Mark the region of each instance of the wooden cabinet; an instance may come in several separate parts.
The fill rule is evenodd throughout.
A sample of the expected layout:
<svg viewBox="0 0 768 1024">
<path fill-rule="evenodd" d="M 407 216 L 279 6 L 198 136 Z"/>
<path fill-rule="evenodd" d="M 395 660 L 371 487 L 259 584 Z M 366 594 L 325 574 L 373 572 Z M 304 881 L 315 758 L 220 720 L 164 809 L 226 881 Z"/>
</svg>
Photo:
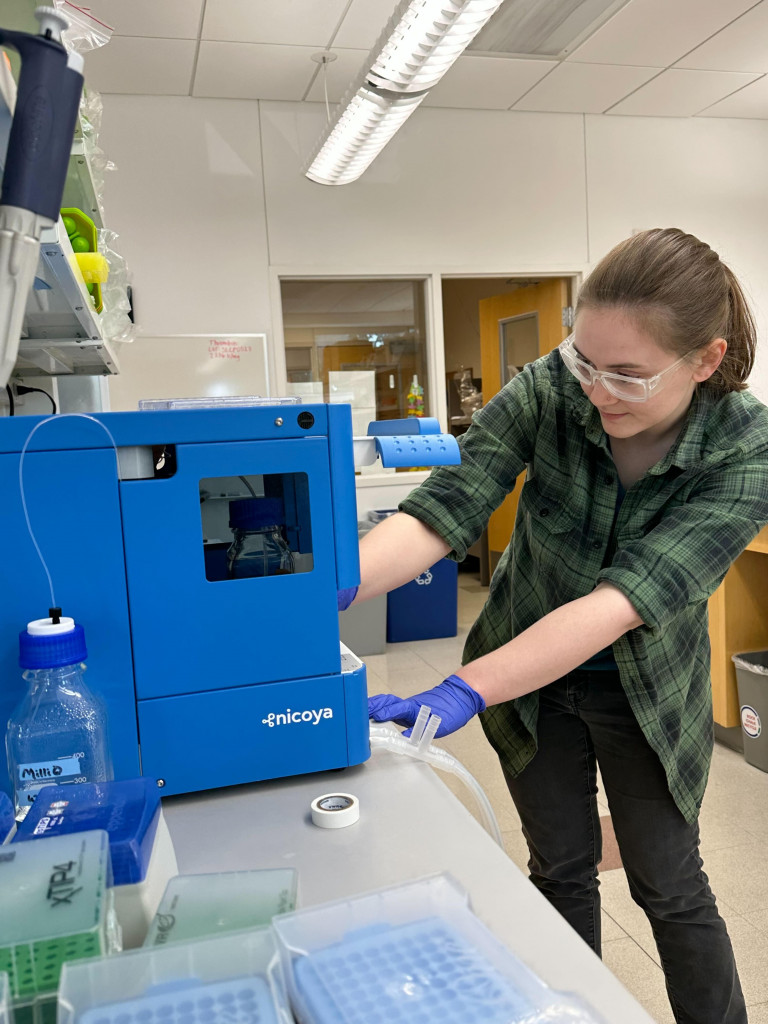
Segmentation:
<svg viewBox="0 0 768 1024">
<path fill-rule="evenodd" d="M 740 716 L 735 669 L 731 660 L 732 654 L 757 649 L 768 649 L 768 527 L 765 527 L 731 567 L 722 584 L 709 600 L 709 629 L 712 659 L 711 665 L 714 721 L 725 728 L 740 726 Z"/>
</svg>

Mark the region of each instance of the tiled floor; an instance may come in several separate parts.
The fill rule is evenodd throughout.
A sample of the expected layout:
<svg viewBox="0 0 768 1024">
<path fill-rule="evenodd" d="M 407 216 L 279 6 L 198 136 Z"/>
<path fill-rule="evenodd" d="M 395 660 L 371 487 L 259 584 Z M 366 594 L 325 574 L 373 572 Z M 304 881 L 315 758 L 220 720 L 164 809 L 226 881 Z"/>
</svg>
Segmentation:
<svg viewBox="0 0 768 1024">
<path fill-rule="evenodd" d="M 768 1024 L 768 775 L 746 763 L 741 754 L 717 744 L 701 818 L 702 853 L 706 870 L 731 935 L 752 1024 Z M 659 1024 L 674 1024 L 648 920 L 630 898 L 622 868 L 601 873 L 603 920 L 603 960 Z M 459 573 L 459 630 L 457 638 L 387 645 L 386 653 L 366 657 L 370 693 L 391 692 L 406 696 L 437 684 L 460 665 L 461 650 L 468 630 L 485 601 L 487 591 L 472 574 Z M 480 782 L 495 809 L 510 857 L 525 872 L 528 852 L 519 829 L 519 822 L 496 759 L 476 719 L 463 730 L 439 742 L 452 752 Z M 445 781 L 472 811 L 472 797 L 467 799 L 461 783 L 446 775 Z M 609 811 L 601 799 L 601 814 Z"/>
</svg>

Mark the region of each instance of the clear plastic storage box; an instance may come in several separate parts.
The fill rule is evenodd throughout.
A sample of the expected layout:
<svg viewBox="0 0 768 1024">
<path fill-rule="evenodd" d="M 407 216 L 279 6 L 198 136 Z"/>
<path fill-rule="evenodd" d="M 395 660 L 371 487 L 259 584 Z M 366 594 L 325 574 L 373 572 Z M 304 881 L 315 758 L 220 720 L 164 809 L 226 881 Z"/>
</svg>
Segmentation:
<svg viewBox="0 0 768 1024">
<path fill-rule="evenodd" d="M 144 945 L 150 947 L 238 930 L 268 926 L 275 915 L 293 911 L 296 906 L 297 872 L 293 869 L 258 870 L 179 876 L 170 881 L 152 922 Z"/>
<path fill-rule="evenodd" d="M 273 922 L 290 999 L 298 1022 L 310 1024 L 449 1024 L 605 1024 L 602 1018 L 577 997 L 550 989 L 497 939 L 470 910 L 467 895 L 451 877 L 445 874 L 277 917 Z"/>
<path fill-rule="evenodd" d="M 59 990 L 58 1024 L 225 1024 L 294 1024 L 284 991 L 274 937 L 270 929 L 263 928 L 157 948 L 144 948 L 124 953 L 118 957 L 65 964 Z"/>
<path fill-rule="evenodd" d="M 170 399 L 145 399 L 138 402 L 139 411 L 192 410 L 214 408 L 239 408 L 261 406 L 296 405 L 300 403 L 300 398 L 296 396 L 279 397 L 247 396 L 223 396 L 219 397 L 182 397 Z"/>
<path fill-rule="evenodd" d="M 110 874 L 109 846 L 106 832 L 95 831 L 43 839 L 37 842 L 6 846 L 0 855 L 0 969 L 9 974 L 9 999 L 16 1024 L 54 1024 L 56 1017 L 56 993 L 63 962 L 71 960 L 116 952 L 120 949 L 119 930 L 114 913 Z"/>
</svg>

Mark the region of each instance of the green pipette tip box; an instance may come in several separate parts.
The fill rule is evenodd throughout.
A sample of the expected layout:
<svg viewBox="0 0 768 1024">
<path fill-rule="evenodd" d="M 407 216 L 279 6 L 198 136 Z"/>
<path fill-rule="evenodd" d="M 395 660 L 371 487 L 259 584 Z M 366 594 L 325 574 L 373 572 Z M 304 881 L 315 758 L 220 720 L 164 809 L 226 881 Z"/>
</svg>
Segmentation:
<svg viewBox="0 0 768 1024">
<path fill-rule="evenodd" d="M 158 946 L 233 931 L 269 925 L 275 915 L 289 912 L 296 907 L 297 873 L 294 869 L 265 869 L 257 870 L 179 876 L 170 880 L 149 930 L 144 946 Z"/>
<path fill-rule="evenodd" d="M 56 995 L 62 963 L 69 960 L 102 955 L 119 949 L 118 930 L 114 916 L 108 834 L 103 831 L 91 831 L 41 839 L 33 843 L 14 844 L 0 849 L 0 970 L 8 973 L 11 1006 L 16 1024 L 53 1024 L 56 1017 Z"/>
</svg>

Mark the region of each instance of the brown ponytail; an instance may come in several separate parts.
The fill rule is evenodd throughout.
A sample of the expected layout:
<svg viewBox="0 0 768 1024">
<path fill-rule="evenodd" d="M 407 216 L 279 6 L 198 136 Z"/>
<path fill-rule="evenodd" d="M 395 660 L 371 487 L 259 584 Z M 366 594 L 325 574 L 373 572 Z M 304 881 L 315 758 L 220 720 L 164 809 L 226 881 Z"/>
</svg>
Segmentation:
<svg viewBox="0 0 768 1024">
<path fill-rule="evenodd" d="M 603 258 L 584 283 L 579 294 L 576 310 L 621 307 L 666 350 L 680 357 L 694 353 L 721 336 L 729 346 L 721 364 L 712 376 L 700 386 L 723 392 L 744 390 L 753 365 L 757 340 L 755 323 L 742 289 L 734 274 L 707 244 L 677 228 L 645 230 L 620 243 Z"/>
</svg>

